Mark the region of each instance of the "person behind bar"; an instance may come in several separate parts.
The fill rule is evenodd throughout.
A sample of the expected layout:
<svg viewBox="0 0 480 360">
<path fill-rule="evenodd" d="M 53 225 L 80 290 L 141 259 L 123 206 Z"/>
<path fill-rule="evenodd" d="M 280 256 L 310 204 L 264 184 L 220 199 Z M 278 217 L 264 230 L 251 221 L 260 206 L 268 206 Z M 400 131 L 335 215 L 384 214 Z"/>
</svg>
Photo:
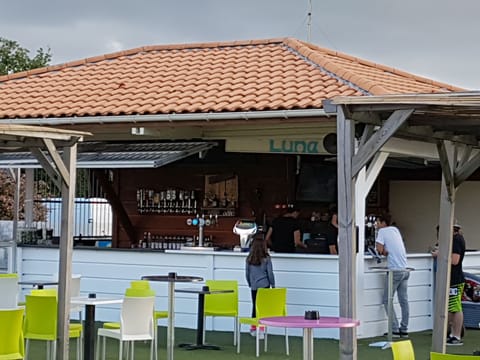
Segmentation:
<svg viewBox="0 0 480 360">
<path fill-rule="evenodd" d="M 377 216 L 376 223 L 377 221 L 378 234 L 376 240 L 376 246 L 378 253 L 387 257 L 387 266 L 389 270 L 393 270 L 393 282 L 392 295 L 397 294 L 398 299 L 401 309 L 401 318 L 400 327 L 394 308 L 392 316 L 392 332 L 395 337 L 408 337 L 409 307 L 407 290 L 408 286 L 409 272 L 407 269 L 407 260 L 406 251 L 402 237 L 397 227 L 391 225 L 391 219 L 390 215 Z M 383 302 L 385 309 L 388 315 L 388 276 L 386 276 L 384 289 Z"/>
<path fill-rule="evenodd" d="M 301 235 L 300 225 L 297 219 L 301 211 L 296 206 L 289 206 L 286 213 L 283 215 L 274 219 L 266 235 L 266 241 L 267 243 L 273 251 L 281 253 L 294 253 L 296 248 L 297 247 L 304 248 L 308 247 L 302 242 Z"/>
<path fill-rule="evenodd" d="M 246 276 L 247 283 L 251 290 L 252 308 L 252 318 L 256 318 L 256 296 L 259 288 L 275 288 L 275 281 L 271 259 L 268 253 L 265 241 L 260 238 L 255 238 L 253 242 L 246 260 L 245 276 Z M 251 336 L 256 336 L 256 326 L 252 325 L 250 329 Z M 262 337 L 263 333 L 260 336 Z"/>
<path fill-rule="evenodd" d="M 453 226 L 453 236 L 451 260 L 450 285 L 448 308 L 448 320 L 450 328 L 450 334 L 447 334 L 447 340 L 446 344 L 450 346 L 463 345 L 462 337 L 463 323 L 463 312 L 461 300 L 465 282 L 462 265 L 466 247 L 464 238 L 461 231 L 461 227 L 458 223 Z M 431 252 L 435 259 L 438 255 L 438 248 Z"/>
</svg>

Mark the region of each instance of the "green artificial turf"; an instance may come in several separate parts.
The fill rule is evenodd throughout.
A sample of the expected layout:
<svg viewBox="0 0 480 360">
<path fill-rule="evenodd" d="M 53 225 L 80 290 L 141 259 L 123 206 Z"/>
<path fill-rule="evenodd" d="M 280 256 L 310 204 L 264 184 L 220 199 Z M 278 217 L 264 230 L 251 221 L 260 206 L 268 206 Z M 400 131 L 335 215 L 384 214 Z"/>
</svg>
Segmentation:
<svg viewBox="0 0 480 360">
<path fill-rule="evenodd" d="M 221 360 L 225 359 L 244 360 L 255 360 L 255 339 L 247 333 L 242 333 L 241 348 L 241 353 L 237 354 L 236 349 L 233 345 L 233 335 L 229 332 L 207 332 L 207 342 L 221 346 L 221 350 L 186 350 L 175 346 L 174 359 L 179 360 Z M 284 337 L 279 335 L 268 335 L 268 352 L 263 352 L 263 342 L 261 342 L 261 349 L 260 358 L 264 360 L 276 359 L 302 360 L 302 337 L 289 336 L 290 356 L 286 356 Z M 370 348 L 369 343 L 386 340 L 382 337 L 358 339 L 358 360 L 392 359 L 391 349 Z M 331 339 L 315 339 L 314 346 L 314 358 L 323 360 L 339 359 L 339 341 Z M 416 359 L 427 360 L 430 352 L 432 331 L 410 333 L 410 338 L 413 343 Z M 480 350 L 480 330 L 472 329 L 467 329 L 464 339 L 464 346 L 447 347 L 447 353 L 464 354 L 471 354 L 476 350 Z M 31 340 L 29 360 L 46 359 L 45 343 Z M 175 344 L 195 342 L 195 331 L 188 329 L 176 329 L 175 336 Z M 166 359 L 166 327 L 159 327 L 159 360 Z M 149 343 L 136 343 L 135 348 L 135 359 L 149 359 Z M 107 339 L 107 360 L 118 359 L 118 344 L 117 340 Z M 75 341 L 70 342 L 70 359 L 76 359 Z"/>
</svg>

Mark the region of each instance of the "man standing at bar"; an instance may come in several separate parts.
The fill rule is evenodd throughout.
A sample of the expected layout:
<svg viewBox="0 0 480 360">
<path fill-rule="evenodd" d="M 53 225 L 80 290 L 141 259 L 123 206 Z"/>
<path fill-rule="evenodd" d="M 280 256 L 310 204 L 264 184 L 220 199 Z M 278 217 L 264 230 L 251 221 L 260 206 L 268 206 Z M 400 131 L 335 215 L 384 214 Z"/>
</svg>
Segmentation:
<svg viewBox="0 0 480 360">
<path fill-rule="evenodd" d="M 450 334 L 447 334 L 447 340 L 446 345 L 453 346 L 463 345 L 462 337 L 463 323 L 463 312 L 461 300 L 463 292 L 465 280 L 462 265 L 466 247 L 464 238 L 461 232 L 461 227 L 458 223 L 453 226 L 453 236 L 451 260 L 450 285 L 448 308 L 448 319 L 450 331 Z M 435 259 L 438 255 L 438 250 L 436 250 L 431 253 Z"/>
<path fill-rule="evenodd" d="M 266 235 L 266 242 L 274 252 L 285 253 L 293 253 L 296 251 L 296 247 L 306 248 L 301 239 L 301 232 L 299 223 L 297 219 L 300 213 L 300 210 L 294 206 L 289 206 L 285 214 L 273 220 L 272 225 L 269 229 Z"/>
<path fill-rule="evenodd" d="M 409 272 L 407 269 L 407 260 L 406 251 L 403 240 L 399 230 L 395 226 L 391 226 L 391 219 L 390 215 L 377 216 L 377 221 L 378 234 L 376 240 L 376 248 L 378 253 L 387 257 L 387 265 L 388 269 L 393 271 L 392 297 L 396 292 L 401 309 L 401 319 L 400 326 L 394 309 L 392 309 L 392 332 L 395 337 L 399 337 L 408 338 L 409 309 L 408 296 L 407 292 L 408 286 Z M 385 280 L 385 285 L 384 289 L 383 302 L 385 309 L 388 315 L 388 275 Z"/>
</svg>

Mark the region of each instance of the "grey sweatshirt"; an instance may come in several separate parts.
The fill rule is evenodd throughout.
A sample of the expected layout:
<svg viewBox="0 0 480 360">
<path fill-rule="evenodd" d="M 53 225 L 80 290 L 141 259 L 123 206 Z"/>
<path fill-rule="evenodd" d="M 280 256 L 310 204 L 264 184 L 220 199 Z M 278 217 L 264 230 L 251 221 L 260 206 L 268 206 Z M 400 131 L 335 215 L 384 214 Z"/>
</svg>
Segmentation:
<svg viewBox="0 0 480 360">
<path fill-rule="evenodd" d="M 265 257 L 260 265 L 250 265 L 246 260 L 246 279 L 249 286 L 252 290 L 256 290 L 260 288 L 264 288 L 275 287 L 275 281 L 273 271 L 272 263 L 270 257 Z"/>
</svg>

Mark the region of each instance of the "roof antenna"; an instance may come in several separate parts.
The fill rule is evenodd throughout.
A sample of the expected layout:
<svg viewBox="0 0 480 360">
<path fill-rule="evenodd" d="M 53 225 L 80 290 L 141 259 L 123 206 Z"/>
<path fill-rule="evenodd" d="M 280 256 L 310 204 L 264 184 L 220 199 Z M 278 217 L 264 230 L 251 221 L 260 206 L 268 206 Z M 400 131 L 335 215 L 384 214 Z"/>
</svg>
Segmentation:
<svg viewBox="0 0 480 360">
<path fill-rule="evenodd" d="M 312 0 L 309 0 L 309 11 L 307 15 L 308 19 L 307 26 L 307 41 L 310 42 L 311 42 L 311 32 L 312 14 Z"/>
</svg>

